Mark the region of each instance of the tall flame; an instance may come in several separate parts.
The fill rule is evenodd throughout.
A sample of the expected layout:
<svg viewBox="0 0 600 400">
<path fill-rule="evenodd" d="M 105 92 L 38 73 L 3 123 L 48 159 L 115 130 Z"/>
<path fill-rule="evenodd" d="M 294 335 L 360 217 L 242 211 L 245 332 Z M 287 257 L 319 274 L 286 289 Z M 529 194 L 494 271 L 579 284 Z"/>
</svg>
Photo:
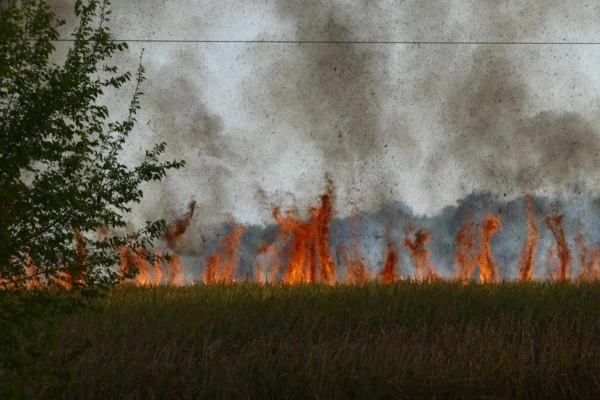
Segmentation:
<svg viewBox="0 0 600 400">
<path fill-rule="evenodd" d="M 399 257 L 399 251 L 397 246 L 395 242 L 389 241 L 387 251 L 385 257 L 385 262 L 383 267 L 379 274 L 381 280 L 384 284 L 388 284 L 393 283 L 397 281 L 399 276 L 397 269 L 398 269 Z"/>
<path fill-rule="evenodd" d="M 246 228 L 244 225 L 234 226 L 232 233 L 223 238 L 221 245 L 222 247 L 216 251 L 213 255 L 207 257 L 204 275 L 204 282 L 207 284 L 222 283 L 230 284 L 235 282 L 235 273 L 239 264 L 238 249 L 242 235 Z"/>
<path fill-rule="evenodd" d="M 371 275 L 367 269 L 364 257 L 361 253 L 359 245 L 357 227 L 356 223 L 360 221 L 360 217 L 358 209 L 354 208 L 350 220 L 354 222 L 350 226 L 353 243 L 351 247 L 341 247 L 340 250 L 346 266 L 347 276 L 347 282 L 355 284 L 363 284 L 367 282 L 371 279 Z M 352 256 L 350 253 L 350 248 L 352 251 Z"/>
<path fill-rule="evenodd" d="M 369 281 L 371 277 L 368 271 L 367 271 L 365 263 L 360 251 L 358 244 L 355 244 L 351 247 L 353 255 L 350 256 L 348 247 L 342 247 L 340 250 L 344 259 L 347 271 L 348 277 L 348 282 L 356 284 L 363 284 Z"/>
<path fill-rule="evenodd" d="M 301 221 L 296 212 L 292 210 L 287 211 L 284 217 L 277 206 L 273 211 L 274 218 L 281 230 L 283 240 L 285 245 L 287 260 L 287 267 L 284 272 L 283 281 L 290 284 L 314 282 L 316 277 L 317 259 L 315 245 L 316 227 L 314 218 L 317 212 L 315 208 L 310 208 L 311 218 L 308 222 Z"/>
<path fill-rule="evenodd" d="M 255 282 L 262 284 L 267 282 L 275 282 L 280 271 L 281 267 L 280 253 L 278 245 L 274 241 L 271 243 L 263 243 L 263 245 L 257 249 L 257 256 L 255 264 Z M 270 272 L 267 276 L 268 265 L 272 265 Z"/>
<path fill-rule="evenodd" d="M 331 284 L 338 280 L 336 263 L 329 239 L 334 210 L 333 184 L 329 182 L 326 192 L 320 196 L 320 204 L 308 208 L 308 218 L 301 218 L 297 210 L 282 211 L 278 206 L 273 207 L 272 214 L 278 229 L 273 230 L 274 236 L 264 242 L 256 251 L 253 274 L 250 270 L 242 271 L 244 281 L 253 280 L 258 283 L 277 282 L 288 284 L 322 283 Z M 487 214 L 481 224 L 475 225 L 470 214 L 456 234 L 454 256 L 457 267 L 454 280 L 465 283 L 472 279 L 476 265 L 479 269 L 479 282 L 500 282 L 500 276 L 490 241 L 502 227 L 500 217 Z M 337 248 L 346 268 L 346 282 L 356 284 L 377 280 L 389 284 L 403 278 L 400 272 L 400 249 L 391 234 L 392 225 L 395 219 L 391 219 L 386 226 L 384 264 L 379 272 L 370 273 L 352 224 L 351 229 L 353 241 Z M 140 271 L 133 281 L 139 285 L 159 284 L 184 285 L 185 279 L 182 261 L 176 253 L 167 262 L 159 251 L 152 266 L 148 253 L 144 249 L 133 250 L 123 247 L 120 251 L 122 270 L 128 272 L 135 268 Z M 207 257 L 203 276 L 205 284 L 234 283 L 239 275 L 240 257 L 238 253 L 242 235 L 246 226 L 232 224 L 232 231 L 222 239 L 216 251 Z M 423 228 L 417 229 L 411 227 L 405 233 L 404 244 L 411 254 L 415 264 L 415 276 L 417 280 L 430 282 L 440 278 L 433 263 L 428 246 L 432 240 L 432 232 Z M 569 280 L 572 258 L 563 227 L 563 215 L 547 217 L 544 224 L 552 232 L 557 246 L 548 250 L 548 262 L 553 278 L 558 281 Z M 527 216 L 527 235 L 522 247 L 518 266 L 520 281 L 533 280 L 540 233 L 536 225 L 532 199 L 528 197 L 525 209 Z M 575 239 L 579 246 L 579 259 L 582 271 L 577 280 L 600 279 L 600 249 L 587 245 L 582 234 Z M 57 283 L 69 288 L 71 284 L 84 280 L 86 247 L 84 237 L 76 230 L 75 255 L 77 268 L 72 268 L 58 276 Z M 197 204 L 192 201 L 186 214 L 170 223 L 163 239 L 172 251 L 191 224 Z M 26 265 L 28 273 L 36 268 L 31 265 Z M 359 218 L 356 209 L 352 218 Z M 107 234 L 99 229 L 99 235 Z"/>
<path fill-rule="evenodd" d="M 163 258 L 162 254 L 159 250 L 155 255 L 154 266 L 154 278 L 152 282 L 155 285 L 159 285 L 162 283 L 163 275 L 163 271 L 162 262 Z"/>
<path fill-rule="evenodd" d="M 578 281 L 589 280 L 595 280 L 600 279 L 600 250 L 593 248 L 585 243 L 585 239 L 582 234 L 579 234 L 576 239 L 579 246 L 579 250 L 580 262 L 582 270 L 577 279 Z"/>
<path fill-rule="evenodd" d="M 330 185 L 326 194 L 321 196 L 321 207 L 317 209 L 316 218 L 316 238 L 319 261 L 321 267 L 320 274 L 321 281 L 325 283 L 333 283 L 335 276 L 335 264 L 333 260 L 333 255 L 329 250 L 329 242 L 330 224 L 333 214 L 333 187 Z"/>
<path fill-rule="evenodd" d="M 411 252 L 415 263 L 415 278 L 420 281 L 425 280 L 429 283 L 440 278 L 435 271 L 435 267 L 429 260 L 430 254 L 426 247 L 431 238 L 431 232 L 422 228 L 414 231 L 414 240 L 410 241 L 409 232 L 407 232 L 404 243 L 405 245 Z"/>
<path fill-rule="evenodd" d="M 218 252 L 206 258 L 206 264 L 204 272 L 204 282 L 207 284 L 212 284 L 216 283 L 216 276 L 217 268 L 220 263 L 220 255 Z"/>
<path fill-rule="evenodd" d="M 477 259 L 480 270 L 480 280 L 482 283 L 493 282 L 499 282 L 499 274 L 495 260 L 493 256 L 490 241 L 491 237 L 501 228 L 501 222 L 499 217 L 495 217 L 488 213 L 482 226 L 481 243 L 481 248 L 479 254 L 477 255 Z"/>
<path fill-rule="evenodd" d="M 135 267 L 139 271 L 134 280 L 135 284 L 140 285 L 148 285 L 150 281 L 148 273 L 148 263 L 145 250 L 141 249 L 137 249 L 136 251 L 131 251 L 128 247 L 124 246 L 120 248 L 121 270 L 129 274 Z"/>
<path fill-rule="evenodd" d="M 286 264 L 283 279 L 284 283 L 294 284 L 299 283 L 310 283 L 318 281 L 325 283 L 333 283 L 335 279 L 336 268 L 333 255 L 329 250 L 329 242 L 330 224 L 333 214 L 333 188 L 330 183 L 325 194 L 321 196 L 321 207 L 310 207 L 309 212 L 310 218 L 305 223 L 294 210 L 289 210 L 283 216 L 278 206 L 273 208 L 273 216 L 280 229 L 285 248 Z M 319 273 L 317 279 L 317 270 Z"/>
<path fill-rule="evenodd" d="M 532 209 L 532 203 L 531 198 L 528 198 L 526 207 L 526 211 L 528 216 L 527 229 L 527 235 L 521 255 L 521 259 L 519 264 L 520 280 L 523 281 L 529 281 L 534 278 L 535 256 L 537 248 L 537 244 L 539 239 L 539 232 L 535 222 L 535 218 Z"/>
<path fill-rule="evenodd" d="M 176 245 L 177 241 L 184 235 L 187 230 L 193 218 L 194 213 L 196 208 L 196 201 L 191 201 L 188 206 L 188 212 L 182 217 L 176 219 L 169 224 L 163 238 L 168 244 L 169 248 L 173 249 Z"/>
<path fill-rule="evenodd" d="M 469 218 L 461 227 L 456 236 L 455 242 L 456 240 L 455 260 L 459 268 L 455 276 L 455 280 L 466 283 L 471 279 L 475 268 L 476 260 L 474 252 L 476 240 L 475 237 L 476 233 L 474 224 L 469 215 Z"/>
<path fill-rule="evenodd" d="M 181 286 L 185 284 L 185 279 L 183 273 L 183 269 L 181 260 L 178 255 L 174 254 L 170 254 L 171 260 L 167 261 L 167 270 L 168 284 L 174 286 Z"/>
<path fill-rule="evenodd" d="M 553 276 L 556 281 L 565 281 L 570 279 L 570 269 L 572 258 L 572 254 L 567 243 L 565 233 L 562 225 L 563 219 L 563 215 L 555 216 L 546 218 L 545 222 L 546 226 L 550 229 L 556 241 L 556 248 L 555 253 L 558 257 L 559 263 L 558 268 L 553 270 Z"/>
<path fill-rule="evenodd" d="M 75 252 L 74 263 L 57 275 L 56 282 L 57 284 L 68 290 L 73 290 L 74 285 L 83 283 L 86 261 L 87 252 L 85 240 L 83 236 L 77 228 L 73 229 L 75 237 Z"/>
</svg>

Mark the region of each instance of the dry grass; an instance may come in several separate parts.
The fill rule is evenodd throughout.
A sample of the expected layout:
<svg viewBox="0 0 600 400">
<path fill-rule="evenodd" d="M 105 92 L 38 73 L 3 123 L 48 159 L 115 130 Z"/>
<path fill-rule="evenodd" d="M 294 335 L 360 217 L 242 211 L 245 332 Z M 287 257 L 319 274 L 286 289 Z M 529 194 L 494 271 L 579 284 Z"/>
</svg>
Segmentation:
<svg viewBox="0 0 600 400">
<path fill-rule="evenodd" d="M 466 285 L 441 282 L 426 284 L 404 282 L 395 285 L 262 287 L 252 285 L 137 288 L 132 287 L 116 290 L 105 301 L 104 312 L 100 315 L 89 312 L 69 317 L 61 325 L 59 348 L 65 350 L 73 343 L 91 338 L 94 346 L 75 365 L 76 380 L 69 389 L 68 398 L 104 399 L 211 398 L 324 398 L 598 398 L 600 391 L 600 284 L 532 284 Z M 44 381 L 28 387 L 27 397 L 37 397 L 43 389 Z"/>
</svg>

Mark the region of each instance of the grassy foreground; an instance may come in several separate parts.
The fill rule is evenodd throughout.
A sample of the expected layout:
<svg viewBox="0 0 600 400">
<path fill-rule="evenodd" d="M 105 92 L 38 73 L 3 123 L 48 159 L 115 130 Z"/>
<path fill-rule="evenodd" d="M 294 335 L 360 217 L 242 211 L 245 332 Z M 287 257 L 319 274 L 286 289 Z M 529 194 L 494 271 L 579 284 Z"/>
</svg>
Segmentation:
<svg viewBox="0 0 600 400">
<path fill-rule="evenodd" d="M 405 282 L 394 285 L 261 287 L 252 285 L 136 288 L 131 287 L 115 290 L 106 300 L 103 314 L 86 313 L 68 317 L 60 326 L 59 348 L 66 349 L 73 344 L 90 338 L 94 345 L 75 365 L 76 380 L 70 388 L 69 398 L 103 399 L 110 398 L 141 399 L 168 398 L 433 398 L 597 398 L 600 394 L 600 284 L 533 284 L 467 285 L 447 283 L 421 284 Z M 43 382 L 28 388 L 27 397 L 37 397 L 43 389 Z"/>
</svg>

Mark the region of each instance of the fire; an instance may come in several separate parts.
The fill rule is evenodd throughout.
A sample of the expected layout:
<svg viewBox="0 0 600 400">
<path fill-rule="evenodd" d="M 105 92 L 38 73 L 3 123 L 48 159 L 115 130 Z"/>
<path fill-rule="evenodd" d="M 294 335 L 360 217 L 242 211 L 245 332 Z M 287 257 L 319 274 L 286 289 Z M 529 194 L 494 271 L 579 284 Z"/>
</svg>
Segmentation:
<svg viewBox="0 0 600 400">
<path fill-rule="evenodd" d="M 163 238 L 168 244 L 169 248 L 173 249 L 176 245 L 177 241 L 185 234 L 193 218 L 196 207 L 196 201 L 191 201 L 188 206 L 188 212 L 182 217 L 176 219 L 170 223 L 165 234 Z"/>
<path fill-rule="evenodd" d="M 160 285 L 162 281 L 163 277 L 163 271 L 162 262 L 163 258 L 162 254 L 159 250 L 155 255 L 154 266 L 154 278 L 152 282 L 155 285 Z"/>
<path fill-rule="evenodd" d="M 128 274 L 132 272 L 135 267 L 139 271 L 134 280 L 135 285 L 148 285 L 150 281 L 148 272 L 149 268 L 149 264 L 146 258 L 146 252 L 142 249 L 137 249 L 136 251 L 132 251 L 125 246 L 120 249 L 121 267 L 122 271 Z"/>
<path fill-rule="evenodd" d="M 392 229 L 394 220 L 392 220 L 387 223 L 385 231 L 385 236 L 387 243 L 387 248 L 384 260 L 384 266 L 378 275 L 381 281 L 385 284 L 390 284 L 396 282 L 399 278 L 398 268 L 399 260 L 399 250 L 396 243 L 392 238 Z"/>
<path fill-rule="evenodd" d="M 480 281 L 483 283 L 493 282 L 494 283 L 499 282 L 499 274 L 494 257 L 493 256 L 490 241 L 491 237 L 501 228 L 501 222 L 499 217 L 495 217 L 488 213 L 482 226 L 481 243 L 481 247 L 480 251 L 477 255 L 477 259 L 480 270 Z"/>
<path fill-rule="evenodd" d="M 559 262 L 558 267 L 552 270 L 553 276 L 556 281 L 565 281 L 570 279 L 570 270 L 572 255 L 567 243 L 564 230 L 562 225 L 563 219 L 563 215 L 557 215 L 559 216 L 548 217 L 545 221 L 546 226 L 550 229 L 557 243 L 556 248 L 553 254 L 557 255 Z"/>
<path fill-rule="evenodd" d="M 354 244 L 351 248 L 354 255 L 350 256 L 348 247 L 342 247 L 340 250 L 344 259 L 345 264 L 347 269 L 348 278 L 348 283 L 359 284 L 363 284 L 368 282 L 371 278 L 369 273 L 366 268 L 364 260 L 360 252 L 358 244 Z"/>
<path fill-rule="evenodd" d="M 280 270 L 280 253 L 279 248 L 275 242 L 270 243 L 263 243 L 263 245 L 257 249 L 257 257 L 255 263 L 255 282 L 261 284 L 266 283 L 267 279 L 266 273 L 268 264 L 271 264 L 271 270 L 268 276 L 268 282 L 275 282 Z"/>
<path fill-rule="evenodd" d="M 212 284 L 216 283 L 216 275 L 217 267 L 220 263 L 220 256 L 219 252 L 214 254 L 206 258 L 206 264 L 204 274 L 204 282 L 207 284 Z"/>
<path fill-rule="evenodd" d="M 280 272 L 282 267 L 281 264 L 281 254 L 280 250 L 278 246 L 274 245 L 274 246 L 270 247 L 266 254 L 272 254 L 273 263 L 272 266 L 271 271 L 269 275 L 268 282 L 276 282 L 277 276 Z"/>
<path fill-rule="evenodd" d="M 167 270 L 168 284 L 174 286 L 180 286 L 184 285 L 185 279 L 184 279 L 182 263 L 178 255 L 170 254 L 171 259 L 167 263 Z"/>
<path fill-rule="evenodd" d="M 28 276 L 32 277 L 31 279 L 26 282 L 26 288 L 29 289 L 37 288 L 41 286 L 41 283 L 39 277 L 34 273 L 36 273 L 36 269 L 34 265 L 33 265 L 31 261 L 31 257 L 27 253 L 25 262 L 26 264 L 26 276 Z"/>
<path fill-rule="evenodd" d="M 576 239 L 579 246 L 579 254 L 582 271 L 577 279 L 578 281 L 591 280 L 596 280 L 600 278 L 600 250 L 596 248 L 593 248 L 585 243 L 585 239 L 582 234 L 579 234 Z"/>
<path fill-rule="evenodd" d="M 79 284 L 83 283 L 86 260 L 85 260 L 87 252 L 86 248 L 85 239 L 78 229 L 73 230 L 75 237 L 75 265 L 68 268 L 59 274 L 56 279 L 57 284 L 68 290 L 72 290 L 75 284 Z"/>
<path fill-rule="evenodd" d="M 283 282 L 290 284 L 319 282 L 332 284 L 335 280 L 336 266 L 332 254 L 329 250 L 329 240 L 330 224 L 333 214 L 333 188 L 330 182 L 326 193 L 321 196 L 321 207 L 311 207 L 309 211 L 310 217 L 308 221 L 303 221 L 294 210 L 289 210 L 283 216 L 278 206 L 273 208 L 273 216 L 281 231 L 282 239 L 284 243 L 287 266 L 284 271 Z"/>
<path fill-rule="evenodd" d="M 255 276 L 254 280 L 257 284 L 261 284 L 265 283 L 265 279 L 261 264 L 258 261 L 255 268 Z"/>
<path fill-rule="evenodd" d="M 287 212 L 285 216 L 282 216 L 278 207 L 273 210 L 273 217 L 281 229 L 282 235 L 286 250 L 287 262 L 287 267 L 284 272 L 283 282 L 291 284 L 314 282 L 316 277 L 317 261 L 315 245 L 316 229 L 315 223 L 316 209 L 310 208 L 311 219 L 307 222 L 302 221 L 298 216 L 296 212 L 291 210 Z"/>
<path fill-rule="evenodd" d="M 333 283 L 335 276 L 335 266 L 332 253 L 329 250 L 329 242 L 330 224 L 333 214 L 333 190 L 331 185 L 327 193 L 321 196 L 321 207 L 316 210 L 316 239 L 319 261 L 321 267 L 320 274 L 321 281 L 325 283 Z"/>
<path fill-rule="evenodd" d="M 386 253 L 384 266 L 379 274 L 381 281 L 385 284 L 390 284 L 396 282 L 398 278 L 397 266 L 399 262 L 399 251 L 397 246 L 392 240 L 388 244 L 388 248 Z"/>
<path fill-rule="evenodd" d="M 204 276 L 204 281 L 207 284 L 222 283 L 230 284 L 235 282 L 235 273 L 239 263 L 238 250 L 242 233 L 245 231 L 246 227 L 242 225 L 238 226 L 234 226 L 232 233 L 222 240 L 222 248 L 207 258 Z"/>
<path fill-rule="evenodd" d="M 351 247 L 344 246 L 339 249 L 341 253 L 346 267 L 347 275 L 347 282 L 353 284 L 364 284 L 371 280 L 371 275 L 368 271 L 366 265 L 365 260 L 360 250 L 356 223 L 360 221 L 360 217 L 357 208 L 354 208 L 350 220 L 354 222 L 350 225 L 353 242 Z M 349 253 L 351 248 L 352 254 Z"/>
<path fill-rule="evenodd" d="M 415 265 L 415 276 L 417 280 L 431 282 L 440 278 L 435 271 L 435 267 L 429 260 L 430 254 L 426 247 L 431 238 L 431 232 L 421 228 L 414 232 L 414 240 L 410 240 L 409 233 L 412 229 L 407 233 L 404 242 L 406 247 L 411 251 Z"/>
<path fill-rule="evenodd" d="M 539 235 L 538 229 L 535 223 L 535 218 L 532 209 L 532 202 L 529 197 L 526 207 L 526 211 L 528 216 L 527 231 L 527 235 L 522 252 L 521 260 L 519 264 L 520 278 L 521 281 L 529 281 L 533 279 L 533 274 L 535 263 L 535 257 Z"/>
<path fill-rule="evenodd" d="M 332 250 L 330 245 L 331 223 L 334 216 L 334 186 L 330 183 L 319 199 L 321 203 L 308 209 L 308 218 L 302 218 L 296 209 L 283 211 L 277 206 L 273 206 L 272 215 L 277 227 L 256 251 L 253 270 L 240 271 L 240 242 L 247 227 L 230 221 L 231 231 L 222 239 L 214 253 L 207 256 L 202 278 L 206 284 L 233 284 L 241 274 L 244 281 L 252 280 L 259 284 L 280 282 L 286 284 L 308 284 L 315 283 L 332 284 L 339 282 L 335 254 L 342 259 L 346 269 L 346 283 L 361 284 L 376 280 L 388 285 L 403 278 L 400 269 L 400 250 L 392 232 L 396 218 L 391 219 L 386 226 L 384 263 L 380 271 L 371 273 L 366 261 L 362 254 L 355 226 L 351 225 L 352 241 Z M 191 202 L 186 213 L 169 224 L 163 239 L 165 245 L 173 252 L 168 255 L 158 250 L 152 258 L 150 250 L 122 247 L 119 252 L 122 272 L 139 271 L 132 282 L 140 286 L 166 284 L 180 286 L 186 283 L 183 263 L 177 251 L 181 239 L 191 225 L 196 209 L 196 202 Z M 475 224 L 470 213 L 456 234 L 454 260 L 458 268 L 453 280 L 465 283 L 471 280 L 478 265 L 480 283 L 496 283 L 500 281 L 500 274 L 492 250 L 491 240 L 502 227 L 500 216 L 487 214 L 481 223 Z M 430 282 L 440 279 L 428 248 L 433 239 L 432 232 L 426 229 L 410 227 L 405 233 L 404 244 L 414 260 L 416 280 Z M 548 251 L 548 264 L 555 281 L 569 280 L 572 258 L 563 226 L 563 215 L 547 217 L 544 224 L 553 234 L 557 246 Z M 527 235 L 522 247 L 518 267 L 520 281 L 533 280 L 540 232 L 536 225 L 532 199 L 528 197 L 525 209 L 527 217 Z M 84 281 L 86 265 L 86 240 L 80 232 L 75 230 L 74 264 L 71 268 L 61 273 L 54 281 L 69 290 Z M 575 239 L 579 246 L 579 259 L 582 270 L 577 281 L 600 279 L 600 249 L 587 244 L 582 234 Z M 27 257 L 25 265 L 26 273 L 32 277 L 37 269 Z M 40 285 L 40 280 L 32 279 L 23 285 L 29 288 Z M 350 219 L 359 219 L 357 210 Z M 0 284 L 10 288 L 10 280 Z M 101 230 L 99 236 L 107 235 L 107 230 Z"/>
<path fill-rule="evenodd" d="M 474 254 L 475 242 L 475 226 L 470 217 L 461 227 L 456 236 L 455 243 L 456 243 L 455 260 L 459 268 L 455 276 L 455 280 L 467 283 L 471 278 L 475 269 L 476 259 Z"/>
</svg>

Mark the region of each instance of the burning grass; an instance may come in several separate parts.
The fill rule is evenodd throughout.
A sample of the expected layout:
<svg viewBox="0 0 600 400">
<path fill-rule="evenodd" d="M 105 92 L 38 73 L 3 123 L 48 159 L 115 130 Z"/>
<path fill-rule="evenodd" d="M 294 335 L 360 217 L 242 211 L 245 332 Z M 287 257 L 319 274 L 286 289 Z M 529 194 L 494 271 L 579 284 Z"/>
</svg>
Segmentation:
<svg viewBox="0 0 600 400">
<path fill-rule="evenodd" d="M 60 325 L 58 349 L 65 351 L 74 343 L 90 338 L 94 345 L 75 366 L 76 380 L 70 388 L 68 398 L 273 398 L 508 398 L 597 398 L 600 391 L 600 284 L 588 282 L 579 283 L 507 282 L 496 284 L 468 284 L 439 281 L 419 282 L 401 281 L 391 285 L 372 283 L 364 285 L 218 285 L 127 287 L 117 289 L 104 299 L 104 314 L 84 313 L 69 317 Z M 37 397 L 43 389 L 44 381 L 36 380 L 27 389 L 26 397 Z"/>
</svg>

